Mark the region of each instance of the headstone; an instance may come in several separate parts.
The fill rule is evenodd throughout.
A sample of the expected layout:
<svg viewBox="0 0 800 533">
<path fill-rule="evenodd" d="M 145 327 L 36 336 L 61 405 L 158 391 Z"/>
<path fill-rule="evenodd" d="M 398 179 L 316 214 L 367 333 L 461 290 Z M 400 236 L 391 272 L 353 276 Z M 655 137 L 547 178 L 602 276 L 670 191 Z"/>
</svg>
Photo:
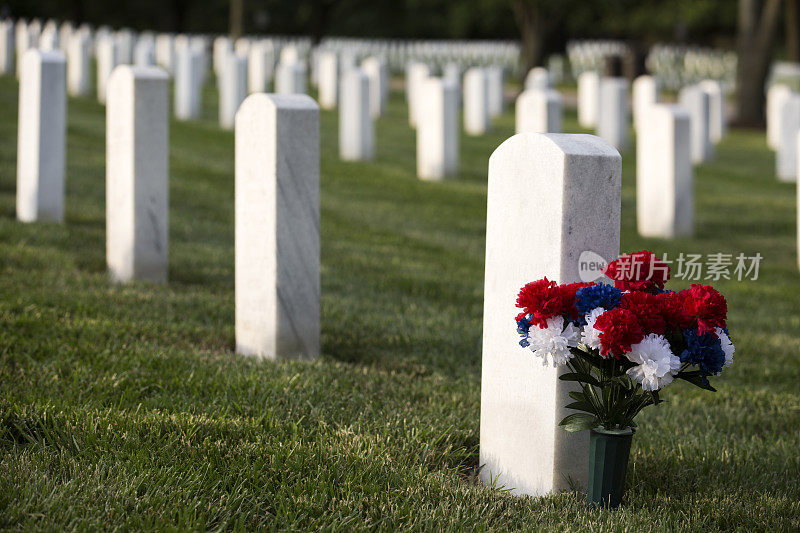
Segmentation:
<svg viewBox="0 0 800 533">
<path fill-rule="evenodd" d="M 372 56 L 364 59 L 361 64 L 361 68 L 369 78 L 370 86 L 370 111 L 373 118 L 379 118 L 384 114 L 388 96 L 388 69 L 385 61 L 378 57 Z"/>
<path fill-rule="evenodd" d="M 487 76 L 489 109 L 489 117 L 493 118 L 502 114 L 504 109 L 504 73 L 502 67 L 492 66 L 485 70 Z"/>
<path fill-rule="evenodd" d="M 109 80 L 106 119 L 106 251 L 109 273 L 115 282 L 142 280 L 160 283 L 167 282 L 169 238 L 168 209 L 169 118 L 168 111 L 168 75 L 161 68 L 122 65 L 116 68 Z"/>
<path fill-rule="evenodd" d="M 524 91 L 517 99 L 515 112 L 516 126 L 516 133 L 530 132 L 541 133 L 561 133 L 562 127 L 562 99 L 559 93 L 554 90 L 529 89 Z"/>
<path fill-rule="evenodd" d="M 156 66 L 155 49 L 155 42 L 149 39 L 139 39 L 135 45 L 134 54 L 134 64 L 137 66 Z"/>
<path fill-rule="evenodd" d="M 224 63 L 229 56 L 234 53 L 233 43 L 229 37 L 221 36 L 214 39 L 213 43 L 212 58 L 214 75 L 219 76 L 221 75 Z"/>
<path fill-rule="evenodd" d="M 247 58 L 232 52 L 224 63 L 220 66 L 221 70 L 219 81 L 219 113 L 220 126 L 224 129 L 234 129 L 235 114 L 247 95 Z"/>
<path fill-rule="evenodd" d="M 122 65 L 129 65 L 133 63 L 133 54 L 135 43 L 135 38 L 131 30 L 127 29 L 121 29 L 114 34 L 114 39 L 117 44 L 117 64 Z"/>
<path fill-rule="evenodd" d="M 548 90 L 551 86 L 551 78 L 547 69 L 543 67 L 535 67 L 530 70 L 526 76 L 524 85 L 525 91 L 532 90 Z"/>
<path fill-rule="evenodd" d="M 789 86 L 782 84 L 776 84 L 769 87 L 767 94 L 766 111 L 767 133 L 767 145 L 775 151 L 779 144 L 781 128 L 781 114 L 783 106 L 790 96 L 792 92 Z"/>
<path fill-rule="evenodd" d="M 578 120 L 581 127 L 586 128 L 596 127 L 597 123 L 600 101 L 600 88 L 599 90 L 600 79 L 598 73 L 594 71 L 588 71 L 581 73 L 578 77 Z"/>
<path fill-rule="evenodd" d="M 235 190 L 235 275 L 236 351 L 241 354 L 270 358 L 314 358 L 320 353 L 320 330 L 319 143 L 319 111 L 315 102 L 307 95 L 252 94 L 246 99 L 236 116 Z"/>
<path fill-rule="evenodd" d="M 689 111 L 691 123 L 692 163 L 699 164 L 708 161 L 713 157 L 713 146 L 710 136 L 710 101 L 708 93 L 704 92 L 697 84 L 682 88 L 679 94 L 679 103 Z"/>
<path fill-rule="evenodd" d="M 343 77 L 341 87 L 339 118 L 339 138 L 340 156 L 343 160 L 352 161 L 370 160 L 374 157 L 374 128 L 370 111 L 370 89 L 368 76 L 358 68 L 351 68 Z M 322 85 L 322 76 L 319 81 Z"/>
<path fill-rule="evenodd" d="M 776 153 L 776 173 L 779 180 L 786 182 L 792 182 L 797 179 L 798 167 L 797 137 L 800 130 L 800 94 L 793 93 L 785 102 L 781 113 L 781 129 L 779 143 Z"/>
<path fill-rule="evenodd" d="M 202 68 L 202 60 L 199 52 L 187 46 L 177 57 L 175 77 L 174 98 L 175 117 L 181 120 L 190 120 L 200 118 L 202 101 L 198 83 L 201 78 L 197 71 Z"/>
<path fill-rule="evenodd" d="M 324 51 L 319 54 L 318 61 L 318 100 L 320 108 L 328 110 L 336 108 L 337 104 L 337 94 L 339 83 L 339 70 L 338 57 L 336 53 L 332 51 Z"/>
<path fill-rule="evenodd" d="M 636 190 L 637 200 L 636 209 L 639 234 L 645 237 L 668 238 L 691 235 L 693 231 L 693 172 L 691 160 L 691 141 L 689 112 L 684 108 L 676 105 L 654 104 L 644 109 L 637 135 L 637 181 Z"/>
<path fill-rule="evenodd" d="M 633 111 L 634 128 L 638 136 L 642 119 L 646 114 L 647 110 L 658 102 L 659 96 L 659 92 L 657 80 L 651 76 L 647 75 L 641 75 L 634 80 L 632 85 Z"/>
<path fill-rule="evenodd" d="M 288 63 L 281 61 L 276 69 L 275 86 L 275 92 L 278 94 L 288 95 L 293 94 L 304 94 L 306 91 L 306 68 L 304 63 L 299 61 Z"/>
<path fill-rule="evenodd" d="M 624 78 L 611 78 L 605 77 L 600 79 L 600 103 L 597 130 L 597 135 L 610 143 L 620 151 L 624 151 L 628 144 L 628 81 Z"/>
<path fill-rule="evenodd" d="M 4 20 L 0 22 L 0 74 L 5 75 L 14 72 L 14 41 L 15 37 L 14 30 L 14 23 L 9 20 Z"/>
<path fill-rule="evenodd" d="M 248 62 L 248 89 L 250 93 L 268 92 L 268 88 L 273 76 L 274 58 L 274 52 L 272 44 L 266 40 L 262 40 L 252 43 L 249 49 Z"/>
<path fill-rule="evenodd" d="M 17 157 L 17 180 L 16 203 L 17 218 L 23 222 L 46 221 L 62 222 L 64 217 L 66 109 L 66 60 L 60 51 L 43 52 L 36 49 L 30 49 L 24 54 L 20 68 Z"/>
<path fill-rule="evenodd" d="M 75 96 L 83 96 L 88 94 L 90 90 L 90 83 L 91 43 L 87 34 L 83 31 L 76 31 L 70 37 L 67 52 L 67 81 L 69 94 Z"/>
<path fill-rule="evenodd" d="M 16 22 L 15 29 L 16 71 L 17 77 L 21 75 L 22 58 L 26 51 L 31 48 L 36 48 L 38 44 L 38 34 L 33 29 L 28 27 L 22 20 Z"/>
<path fill-rule="evenodd" d="M 417 105 L 418 99 L 417 90 L 422 82 L 430 75 L 430 70 L 427 64 L 417 62 L 413 62 L 407 66 L 406 87 L 406 92 L 409 115 L 409 123 L 412 127 L 416 127 L 417 121 Z"/>
<path fill-rule="evenodd" d="M 171 34 L 160 34 L 156 36 L 155 45 L 155 55 L 156 63 L 171 75 L 174 75 L 175 67 L 175 48 L 174 39 Z"/>
<path fill-rule="evenodd" d="M 464 124 L 465 132 L 469 135 L 476 136 L 485 134 L 490 128 L 489 104 L 488 91 L 488 82 L 485 69 L 477 67 L 472 67 L 466 71 L 464 78 L 463 98 L 464 116 Z"/>
<path fill-rule="evenodd" d="M 59 28 L 59 46 L 61 51 L 66 55 L 68 52 L 68 48 L 75 30 L 72 24 L 68 21 L 64 21 Z"/>
<path fill-rule="evenodd" d="M 715 80 L 704 80 L 699 83 L 700 89 L 709 95 L 709 133 L 710 139 L 714 144 L 719 143 L 726 133 L 727 129 L 727 121 L 725 96 L 720 82 Z"/>
<path fill-rule="evenodd" d="M 526 283 L 545 277 L 560 283 L 580 282 L 579 258 L 584 251 L 592 251 L 608 261 L 616 258 L 619 252 L 620 225 L 621 161 L 619 153 L 605 141 L 591 135 L 523 133 L 513 136 L 498 147 L 489 159 L 480 427 L 480 478 L 488 485 L 503 487 L 513 494 L 538 496 L 587 485 L 589 432 L 569 433 L 557 425 L 564 417 L 575 412 L 566 408 L 576 384 L 559 380 L 557 375 L 568 370 L 543 365 L 517 343 L 513 318 L 520 311 L 514 307 L 518 292 Z"/>
<path fill-rule="evenodd" d="M 251 44 L 252 44 L 250 39 L 245 37 L 241 37 L 236 39 L 234 43 L 234 51 L 236 55 L 243 57 L 248 57 Z"/>
<path fill-rule="evenodd" d="M 114 69 L 118 64 L 118 49 L 117 40 L 110 36 L 101 40 L 97 45 L 97 93 L 98 101 L 104 104 L 106 101 L 106 88 L 108 79 Z"/>
<path fill-rule="evenodd" d="M 299 51 L 296 46 L 292 45 L 286 45 L 281 49 L 280 53 L 279 62 L 281 63 L 288 64 L 295 63 L 300 61 L 300 55 Z"/>
<path fill-rule="evenodd" d="M 422 180 L 440 180 L 458 175 L 459 128 L 458 113 L 458 89 L 454 83 L 441 78 L 429 77 L 419 86 L 419 121 L 417 125 L 417 175 Z"/>
<path fill-rule="evenodd" d="M 462 75 L 462 69 L 460 64 L 452 62 L 446 64 L 444 67 L 442 76 L 445 82 L 455 87 L 457 91 L 457 105 L 460 110 L 462 103 L 461 104 L 462 85 L 461 81 Z"/>
<path fill-rule="evenodd" d="M 49 23 L 45 25 L 39 38 L 38 48 L 43 51 L 53 51 L 60 50 L 59 35 L 57 25 Z"/>
</svg>

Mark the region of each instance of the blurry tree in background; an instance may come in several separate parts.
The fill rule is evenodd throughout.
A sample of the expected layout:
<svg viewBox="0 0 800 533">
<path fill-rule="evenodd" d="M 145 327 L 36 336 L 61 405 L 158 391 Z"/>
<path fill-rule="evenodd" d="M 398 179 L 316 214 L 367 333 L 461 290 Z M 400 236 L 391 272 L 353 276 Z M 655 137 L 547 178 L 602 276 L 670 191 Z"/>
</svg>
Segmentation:
<svg viewBox="0 0 800 533">
<path fill-rule="evenodd" d="M 781 11 L 781 0 L 739 0 L 737 44 L 738 55 L 736 120 L 739 125 L 750 126 L 761 126 L 764 120 L 765 83 L 770 63 Z"/>
</svg>

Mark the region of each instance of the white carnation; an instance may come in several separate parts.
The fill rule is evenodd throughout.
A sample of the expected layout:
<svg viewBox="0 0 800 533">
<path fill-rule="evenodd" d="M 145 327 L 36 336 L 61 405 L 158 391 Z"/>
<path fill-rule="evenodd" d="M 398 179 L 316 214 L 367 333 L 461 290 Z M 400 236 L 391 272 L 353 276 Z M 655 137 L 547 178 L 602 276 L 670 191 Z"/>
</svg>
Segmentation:
<svg viewBox="0 0 800 533">
<path fill-rule="evenodd" d="M 580 331 L 569 321 L 565 328 L 563 317 L 557 316 L 547 320 L 547 328 L 540 328 L 535 325 L 530 327 L 528 335 L 529 348 L 533 351 L 535 356 L 542 358 L 544 366 L 549 363 L 553 366 L 563 365 L 574 356 L 568 348 L 577 346 Z"/>
<path fill-rule="evenodd" d="M 583 328 L 581 341 L 589 348 L 599 350 L 601 346 L 600 337 L 601 332 L 593 327 L 598 317 L 605 312 L 605 308 L 599 307 L 589 312 L 585 317 L 587 324 Z"/>
<path fill-rule="evenodd" d="M 631 346 L 631 350 L 624 355 L 632 362 L 638 365 L 626 371 L 630 377 L 642 385 L 643 390 L 653 391 L 664 387 L 672 382 L 674 376 L 681 367 L 680 359 L 672 353 L 667 339 L 661 335 L 649 334 L 639 343 Z"/>
<path fill-rule="evenodd" d="M 733 356 L 735 352 L 735 348 L 732 342 L 729 337 L 722 328 L 716 327 L 715 330 L 719 339 L 720 339 L 721 347 L 725 355 L 725 360 L 724 367 L 729 367 L 733 362 Z"/>
</svg>

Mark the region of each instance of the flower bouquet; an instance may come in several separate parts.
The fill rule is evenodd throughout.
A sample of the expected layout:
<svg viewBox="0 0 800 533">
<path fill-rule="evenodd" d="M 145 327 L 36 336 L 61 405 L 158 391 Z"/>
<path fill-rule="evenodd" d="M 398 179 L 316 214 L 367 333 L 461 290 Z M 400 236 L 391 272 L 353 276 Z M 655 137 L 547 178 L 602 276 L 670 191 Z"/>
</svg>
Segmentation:
<svg viewBox="0 0 800 533">
<path fill-rule="evenodd" d="M 725 298 L 710 286 L 692 285 L 690 289 L 677 292 L 663 290 L 670 275 L 669 267 L 647 250 L 620 257 L 606 266 L 605 275 L 615 283 L 576 283 L 559 285 L 545 278 L 526 284 L 519 292 L 516 305 L 523 310 L 516 318 L 521 347 L 529 348 L 544 363 L 568 368 L 558 379 L 579 383 L 580 389 L 568 393 L 574 401 L 565 407 L 578 411 L 559 422 L 566 431 L 590 430 L 589 503 L 610 507 L 620 505 L 631 440 L 636 427 L 635 417 L 644 407 L 661 403 L 660 390 L 678 378 L 713 392 L 709 379 L 731 364 L 734 350 L 726 325 L 727 305 Z"/>
</svg>

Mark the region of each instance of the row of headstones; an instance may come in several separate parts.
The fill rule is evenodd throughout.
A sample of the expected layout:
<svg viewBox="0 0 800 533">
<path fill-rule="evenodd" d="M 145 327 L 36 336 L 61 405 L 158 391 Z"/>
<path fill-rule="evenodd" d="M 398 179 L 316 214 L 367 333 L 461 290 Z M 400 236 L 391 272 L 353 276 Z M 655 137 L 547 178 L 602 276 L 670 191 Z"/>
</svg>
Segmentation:
<svg viewBox="0 0 800 533">
<path fill-rule="evenodd" d="M 116 66 L 124 64 L 143 66 L 159 65 L 175 77 L 175 113 L 177 118 L 187 120 L 199 117 L 202 101 L 202 86 L 205 81 L 209 62 L 207 55 L 208 39 L 201 35 L 182 35 L 143 33 L 138 35 L 129 30 L 112 31 L 102 27 L 95 32 L 87 25 L 75 28 L 68 22 L 63 23 L 58 31 L 47 31 L 58 26 L 50 20 L 41 31 L 41 24 L 35 20 L 30 22 L 5 20 L 0 23 L 0 73 L 10 73 L 15 62 L 19 71 L 20 59 L 29 47 L 48 51 L 60 49 L 67 56 L 67 77 L 69 93 L 74 96 L 88 95 L 91 87 L 91 61 L 93 53 L 97 60 L 97 98 L 102 103 L 106 102 L 106 82 Z M 226 127 L 232 127 L 232 114 L 247 92 L 265 92 L 276 70 L 275 92 L 289 94 L 305 92 L 305 75 L 301 58 L 304 50 L 301 42 L 272 39 L 238 39 L 234 51 L 231 39 L 224 37 L 214 41 L 213 68 L 219 79 L 221 124 Z M 276 69 L 274 63 L 275 51 L 280 51 L 281 61 Z M 241 55 L 245 57 L 246 74 L 242 75 Z M 239 82 L 246 79 L 245 85 Z"/>
<path fill-rule="evenodd" d="M 319 354 L 319 116 L 317 104 L 307 95 L 268 95 L 259 92 L 247 98 L 236 115 L 235 167 L 236 345 L 239 353 L 271 357 L 313 357 Z M 116 283 L 140 280 L 163 283 L 167 281 L 169 236 L 169 149 L 168 74 L 158 66 L 117 66 L 109 78 L 106 111 L 106 252 L 109 274 Z M 22 57 L 20 85 L 17 178 L 17 217 L 22 222 L 64 221 L 66 106 L 66 62 L 62 53 L 31 49 Z"/>
<path fill-rule="evenodd" d="M 553 368 L 530 364 L 507 331 L 506 317 L 519 285 L 544 275 L 563 282 L 579 280 L 577 256 L 589 249 L 610 260 L 619 249 L 621 157 L 610 144 L 593 136 L 523 133 L 504 142 L 489 159 L 489 174 L 480 451 L 483 478 L 488 484 L 498 480 L 516 493 L 541 494 L 586 481 L 586 436 L 557 431 L 556 423 L 563 415 L 567 386 Z M 319 171 L 319 109 L 308 95 L 267 95 L 260 93 L 248 96 L 235 117 L 235 332 L 237 353 L 273 358 L 317 357 L 320 350 Z M 168 76 L 159 68 L 119 66 L 109 80 L 106 135 L 107 265 L 115 282 L 139 279 L 164 282 L 167 275 L 168 233 Z M 61 53 L 32 50 L 23 57 L 20 88 L 20 131 L 18 175 L 18 217 L 25 221 L 63 218 L 63 164 L 65 125 L 65 61 Z M 517 242 L 526 241 L 537 254 L 519 254 Z M 61 167 L 56 173 L 53 152 L 58 150 Z"/>
<path fill-rule="evenodd" d="M 683 88 L 680 93 L 678 106 L 659 103 L 659 82 L 654 76 L 642 75 L 634 80 L 632 91 L 633 124 L 637 139 L 637 224 L 639 233 L 644 236 L 668 238 L 691 235 L 693 231 L 693 165 L 709 161 L 713 156 L 713 146 L 724 137 L 727 127 L 724 93 L 718 81 L 709 80 Z M 578 119 L 581 126 L 588 128 L 595 127 L 597 135 L 622 151 L 628 146 L 628 82 L 624 78 L 601 76 L 592 70 L 581 74 L 578 80 Z"/>
<path fill-rule="evenodd" d="M 544 494 L 587 482 L 587 434 L 562 432 L 556 425 L 568 413 L 564 407 L 570 384 L 559 379 L 556 368 L 533 365 L 508 332 L 507 320 L 518 288 L 529 280 L 545 276 L 563 283 L 579 281 L 579 257 L 588 250 L 610 260 L 619 253 L 621 212 L 621 156 L 606 140 L 588 135 L 541 134 L 528 132 L 515 135 L 497 148 L 489 160 L 480 446 L 481 478 L 487 483 L 502 485 L 519 494 Z M 238 353 L 274 358 L 316 357 L 319 353 L 320 314 L 319 211 L 319 110 L 311 98 L 303 95 L 267 95 L 259 93 L 247 97 L 235 119 L 235 270 L 236 348 Z M 168 76 L 158 68 L 119 66 L 109 80 L 107 111 L 107 264 L 113 279 L 121 282 L 136 279 L 166 281 L 168 245 Z M 23 58 L 20 88 L 18 217 L 26 221 L 63 218 L 63 164 L 65 125 L 65 61 L 61 53 L 31 50 Z M 652 167 L 670 167 L 689 158 L 690 116 L 680 108 L 652 103 L 644 109 L 639 142 L 648 149 L 638 157 Z M 646 192 L 666 204 L 677 186 L 678 175 L 651 174 L 662 190 L 651 189 Z M 521 240 L 537 253 L 519 254 Z"/>
<path fill-rule="evenodd" d="M 467 66 L 476 65 L 481 66 L 496 65 L 512 71 L 518 67 L 520 50 L 518 43 L 511 41 L 452 41 L 420 41 L 343 38 L 326 38 L 321 41 L 319 48 L 335 52 L 340 55 L 361 58 L 371 56 L 385 57 L 390 71 L 394 73 L 401 73 L 410 62 L 420 62 L 441 67 L 449 63 L 454 63 L 463 68 Z"/>
<path fill-rule="evenodd" d="M 661 43 L 651 46 L 644 59 L 648 72 L 659 78 L 661 84 L 667 88 L 676 90 L 687 85 L 692 85 L 706 79 L 713 79 L 721 81 L 726 91 L 732 90 L 737 68 L 737 57 L 735 53 L 727 50 Z M 624 41 L 591 41 L 584 40 L 567 42 L 567 53 L 574 78 L 586 71 L 595 71 L 602 68 L 607 57 L 612 56 L 629 57 L 633 52 Z"/>
</svg>

